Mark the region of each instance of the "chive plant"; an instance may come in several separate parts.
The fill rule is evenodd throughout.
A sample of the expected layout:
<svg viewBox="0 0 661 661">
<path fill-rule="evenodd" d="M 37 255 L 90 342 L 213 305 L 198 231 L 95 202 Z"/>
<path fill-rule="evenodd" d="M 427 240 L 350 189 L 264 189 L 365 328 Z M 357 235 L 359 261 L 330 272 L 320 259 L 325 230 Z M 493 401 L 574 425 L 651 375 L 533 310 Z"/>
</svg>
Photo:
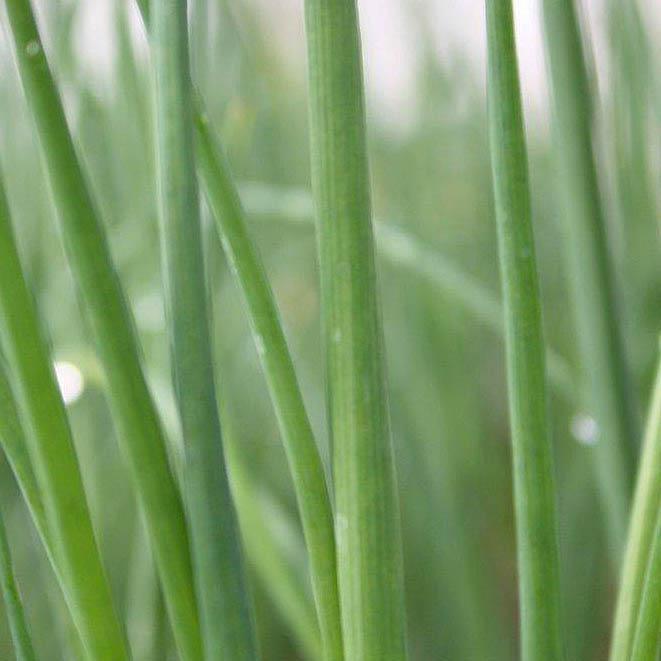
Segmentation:
<svg viewBox="0 0 661 661">
<path fill-rule="evenodd" d="M 211 348 L 197 181 L 194 160 L 192 98 L 190 75 L 187 14 L 187 2 L 183 0 L 163 0 L 153 4 L 150 17 L 153 29 L 152 49 L 155 73 L 156 134 L 159 205 L 162 229 L 163 270 L 170 330 L 174 380 L 184 440 L 184 480 L 198 600 L 206 659 L 231 659 L 250 661 L 258 658 L 234 506 L 231 498 L 223 451 L 214 380 L 214 363 Z"/>
<path fill-rule="evenodd" d="M 264 268 L 246 227 L 242 206 L 223 153 L 212 135 L 205 115 L 199 115 L 196 122 L 199 168 L 218 227 L 224 249 L 243 291 L 258 352 L 264 368 L 291 470 L 309 555 L 313 587 L 318 613 L 325 660 L 342 660 L 343 654 L 332 511 L 323 465 L 307 413 L 274 299 Z"/>
<path fill-rule="evenodd" d="M 305 7 L 307 37 L 312 185 L 316 209 L 322 298 L 329 428 L 332 446 L 336 513 L 335 523 L 345 658 L 354 661 L 384 659 L 395 661 L 406 658 L 405 625 L 399 511 L 384 370 L 384 345 L 378 300 L 371 209 L 359 27 L 355 0 L 306 0 Z"/>
<path fill-rule="evenodd" d="M 6 526 L 1 515 L 0 517 L 0 585 L 14 650 L 16 661 L 35 661 L 36 659 L 30 634 L 27 624 L 19 590 L 15 577 Z"/>
<path fill-rule="evenodd" d="M 630 518 L 629 529 L 616 608 L 610 656 L 610 661 L 626 661 L 630 658 L 645 587 L 646 573 L 655 564 L 652 560 L 655 535 L 658 535 L 657 524 L 657 513 L 661 511 L 661 361 L 658 369 L 647 421 L 640 460 L 635 494 Z M 659 592 L 650 587 L 651 600 L 659 602 Z"/>
<path fill-rule="evenodd" d="M 541 312 L 528 182 L 527 160 L 511 0 L 486 0 L 488 67 L 488 102 L 489 130 L 501 276 L 505 311 L 508 385 L 512 446 L 518 565 L 521 653 L 523 661 L 557 661 L 563 658 L 559 627 L 559 568 L 552 455 L 550 446 Z"/>
<path fill-rule="evenodd" d="M 3 187 L 0 185 L 0 314 L 2 321 L 0 331 L 10 370 L 14 374 L 19 416 L 29 431 L 24 436 L 35 474 L 37 486 L 43 500 L 48 535 L 52 543 L 52 553 L 58 565 L 58 578 L 89 659 L 112 661 L 127 658 L 122 632 L 116 613 L 95 537 L 66 411 L 57 386 L 47 345 L 21 266 Z"/>
<path fill-rule="evenodd" d="M 43 159 L 69 262 L 82 300 L 88 315 L 107 382 L 107 390 L 119 439 L 129 463 L 131 475 L 143 509 L 177 646 L 184 661 L 200 659 L 201 641 L 194 593 L 187 531 L 180 495 L 168 461 L 164 436 L 144 375 L 132 318 L 112 260 L 103 224 L 98 212 L 71 137 L 62 105 L 43 47 L 29 0 L 5 0 L 16 61 L 40 142 Z"/>
<path fill-rule="evenodd" d="M 503 303 L 442 251 L 425 244 L 407 227 L 372 220 L 357 0 L 305 0 L 313 196 L 299 189 L 236 182 L 190 74 L 186 0 L 160 0 L 151 7 L 149 26 L 155 84 L 156 151 L 152 149 L 149 93 L 121 2 L 112 17 L 118 37 L 117 75 L 126 98 L 117 104 L 93 95 L 88 79 L 75 78 L 82 99 L 75 130 L 90 162 L 81 160 L 27 0 L 4 0 L 19 73 L 35 125 L 65 252 L 99 355 L 81 359 L 89 390 L 104 387 L 138 501 L 130 554 L 114 548 L 125 527 L 105 519 L 105 505 L 91 521 L 79 463 L 105 445 L 104 407 L 91 409 L 93 397 L 65 412 L 40 316 L 52 313 L 54 284 L 63 271 L 46 243 L 26 269 L 15 244 L 33 248 L 30 223 L 16 223 L 18 241 L 0 188 L 0 441 L 63 594 L 74 624 L 64 657 L 93 660 L 172 656 L 172 641 L 182 661 L 258 658 L 242 551 L 258 581 L 256 618 L 266 658 L 289 658 L 294 647 L 309 661 L 403 661 L 407 658 L 400 531 L 375 259 L 393 268 L 385 293 L 393 298 L 414 282 L 430 286 L 391 318 L 394 343 L 410 332 L 430 335 L 393 355 L 395 372 L 405 364 L 407 380 L 395 400 L 397 428 L 413 436 L 402 454 L 406 488 L 406 554 L 410 564 L 411 654 L 421 659 L 465 653 L 507 657 L 511 640 L 495 645 L 500 618 L 488 619 L 496 584 L 471 575 L 470 526 L 485 537 L 487 568 L 508 567 L 491 519 L 509 519 L 506 497 L 481 518 L 471 506 L 483 496 L 468 468 L 474 448 L 467 446 L 480 424 L 464 359 L 484 355 L 455 323 L 436 323 L 431 314 L 453 311 L 432 298 L 439 295 L 506 340 L 519 584 L 521 655 L 525 661 L 563 661 L 565 644 L 582 658 L 603 629 L 590 608 L 604 596 L 593 582 L 601 566 L 568 584 L 567 615 L 574 630 L 560 637 L 555 501 L 545 378 L 565 405 L 585 407 L 598 423 L 597 472 L 615 560 L 624 539 L 635 461 L 635 426 L 617 317 L 603 194 L 599 189 L 591 101 L 576 7 L 571 0 L 544 1 L 544 23 L 554 104 L 554 133 L 570 280 L 579 340 L 580 383 L 562 357 L 544 345 L 511 2 L 487 0 L 490 140 Z M 649 219 L 654 204 L 646 187 L 652 94 L 641 92 L 650 71 L 638 14 L 610 4 L 619 42 L 612 48 L 615 89 L 632 91 L 616 105 L 615 205 L 632 221 L 619 229 L 627 307 L 643 313 L 654 284 Z M 317 221 L 332 483 L 326 474 L 305 404 L 319 393 L 302 389 L 273 292 L 249 223 L 251 216 L 266 219 Z M 660 372 L 643 441 L 616 610 L 610 661 L 650 661 L 658 656 L 661 609 Z M 223 289 L 221 323 L 214 329 L 205 267 L 217 252 L 203 253 L 197 172 L 234 278 L 240 288 L 291 474 L 296 503 L 280 490 L 289 486 L 271 466 L 261 424 L 231 424 L 234 406 L 247 408 L 231 378 L 242 358 L 232 341 L 232 360 L 216 361 L 211 347 L 216 334 L 223 340 L 243 322 L 229 288 Z M 236 171 L 251 170 L 242 135 L 259 135 L 258 150 L 284 158 L 301 156 L 287 138 L 302 109 L 288 79 L 282 114 L 267 45 L 253 25 L 239 50 L 262 79 L 247 87 L 226 85 L 228 65 L 199 81 L 213 109 L 220 89 L 232 92 L 226 132 Z M 464 220 L 459 195 L 446 197 L 448 178 L 433 168 L 390 186 L 416 139 L 445 151 L 483 124 L 479 111 L 452 124 L 453 138 L 432 144 L 424 110 L 416 126 L 394 146 L 375 136 L 380 204 L 408 208 L 410 223 L 439 235 L 425 216 L 423 186 L 441 184 L 444 216 Z M 175 398 L 159 365 L 161 328 L 138 316 L 157 399 L 150 397 L 132 317 L 109 250 L 109 230 L 128 283 L 160 290 L 144 266 L 151 244 L 134 240 L 157 209 L 161 222 L 161 257 Z M 584 489 L 582 449 L 559 445 L 560 461 L 572 460 L 571 476 L 563 475 L 563 544 L 573 578 L 600 553 L 597 525 L 578 525 L 594 505 Z M 28 531 L 12 526 L 8 541 L 0 517 L 0 581 L 17 659 L 35 658 L 8 554 Z M 424 85 L 422 103 L 433 104 L 435 123 L 448 110 L 455 84 L 426 51 Z M 63 79 L 79 73 L 66 47 L 77 3 L 52 3 L 55 51 Z M 35 167 L 20 130 L 1 135 L 14 186 Z M 198 0 L 191 18 L 202 72 L 218 50 L 204 24 L 213 13 L 211 0 Z M 103 533 L 103 551 L 115 585 L 117 567 L 128 567 L 123 613 L 129 650 L 115 609 L 93 528 Z M 638 385 L 652 359 L 648 333 L 656 322 L 631 316 L 627 330 L 635 342 Z M 481 188 L 484 161 L 460 159 L 462 186 Z M 60 351 L 74 349 L 71 323 L 56 316 L 50 330 Z M 172 448 L 183 469 L 183 500 L 168 458 L 168 436 L 179 436 L 181 422 L 184 444 Z M 127 172 L 98 148 L 105 140 L 126 146 Z M 424 608 L 436 608 L 445 630 L 429 636 Z M 241 19 L 222 32 L 223 54 L 232 54 L 234 30 L 246 30 Z M 107 230 L 89 181 L 103 194 L 114 223 Z M 41 636 L 44 606 L 30 603 L 32 629 Z M 0 74 L 8 117 L 21 107 Z M 302 258 L 309 244 L 286 239 L 286 254 Z M 86 415 L 78 459 L 69 422 L 78 430 L 82 410 Z M 25 216 L 41 212 L 31 180 Z M 296 313 L 313 310 L 316 289 L 307 283 L 311 300 L 297 302 Z M 272 168 L 273 179 L 296 180 L 296 159 L 284 175 Z M 36 593 L 34 576 L 20 576 L 29 597 Z M 39 292 L 39 307 L 32 300 L 25 271 Z M 268 159 L 259 159 L 259 176 L 268 178 Z M 151 198 L 153 165 L 157 171 L 156 205 Z M 461 225 L 462 239 L 483 230 Z M 444 226 L 443 240 L 452 243 L 452 223 Z M 291 329 L 305 332 L 313 314 Z M 146 16 L 149 0 L 136 0 Z M 475 409 L 475 425 L 462 419 Z M 637 79 L 622 85 L 630 68 Z"/>
<path fill-rule="evenodd" d="M 587 387 L 587 407 L 597 422 L 599 439 L 594 452 L 599 488 L 603 502 L 613 556 L 618 567 L 626 534 L 626 526 L 634 476 L 637 437 L 636 424 L 615 298 L 614 281 L 593 149 L 593 112 L 582 41 L 573 0 L 544 0 L 543 7 L 546 47 L 551 77 L 554 106 L 554 143 L 558 168 L 558 191 L 565 228 L 567 265 L 580 351 L 581 375 Z"/>
<path fill-rule="evenodd" d="M 660 508 L 653 536 L 653 544 L 650 550 L 649 559 L 645 577 L 645 582 L 641 600 L 631 657 L 631 661 L 650 661 L 658 657 L 661 647 L 661 512 Z"/>
<path fill-rule="evenodd" d="M 256 346 L 264 368 L 292 472 L 310 559 L 313 588 L 321 633 L 323 654 L 325 659 L 339 659 L 343 658 L 335 560 L 335 545 L 331 507 L 323 466 L 307 414 L 272 292 L 257 250 L 248 233 L 241 203 L 222 150 L 212 133 L 202 99 L 198 96 L 195 120 L 197 137 L 197 156 L 198 166 L 216 222 L 223 246 L 245 298 Z M 291 620 L 305 650 L 318 649 L 317 633 L 312 631 L 308 617 L 304 615 L 305 602 L 299 586 L 292 581 L 276 547 L 270 545 L 268 537 L 262 537 L 259 544 L 264 547 L 260 552 L 251 544 L 248 551 L 254 564 L 281 605 L 287 618 Z M 246 491 L 245 472 L 235 457 L 233 469 L 243 477 L 233 477 L 234 492 L 241 515 L 243 534 L 249 539 L 253 538 L 252 530 L 247 530 L 248 522 L 256 523 L 258 519 L 254 501 Z M 144 22 L 148 23 L 150 2 L 137 2 Z"/>
<path fill-rule="evenodd" d="M 438 250 L 425 244 L 405 228 L 391 221 L 376 219 L 374 225 L 377 254 L 390 267 L 409 273 L 432 286 L 440 294 L 446 296 L 465 311 L 477 322 L 499 335 L 504 336 L 503 308 L 499 300 L 489 289 Z M 305 191 L 264 185 L 252 182 L 239 185 L 241 201 L 248 215 L 264 222 L 270 221 L 274 216 L 287 223 L 308 223 L 313 221 L 314 212 L 309 194 Z M 572 405 L 575 397 L 574 379 L 571 369 L 564 357 L 551 347 L 546 348 L 546 358 L 549 383 L 561 397 Z"/>
<path fill-rule="evenodd" d="M 341 659 L 343 655 L 337 584 L 333 516 L 322 461 L 315 441 L 275 303 L 262 263 L 247 230 L 241 204 L 224 156 L 210 129 L 202 100 L 198 96 L 195 122 L 197 137 L 197 156 L 198 166 L 226 253 L 244 295 L 259 357 L 263 364 L 291 469 L 300 510 L 309 554 L 313 586 L 325 659 Z M 138 4 L 145 21 L 149 15 L 149 5 L 145 2 Z"/>
<path fill-rule="evenodd" d="M 36 528 L 47 550 L 51 557 L 51 561 L 56 568 L 49 539 L 43 502 L 36 479 L 28 451 L 25 435 L 19 417 L 18 406 L 9 379 L 9 373 L 5 358 L 0 353 L 0 443 L 27 505 Z"/>
<path fill-rule="evenodd" d="M 661 114 L 659 75 L 655 65 L 658 61 L 648 34 L 643 9 L 638 3 L 623 3 L 611 0 L 607 4 L 609 59 L 608 66 L 610 87 L 607 107 L 610 112 L 608 143 L 612 164 L 615 214 L 620 241 L 613 245 L 619 279 L 628 285 L 626 295 L 623 299 L 625 336 L 631 363 L 636 375 L 646 366 L 648 355 L 654 351 L 661 313 L 649 316 L 646 309 L 651 283 L 653 288 L 658 285 L 661 275 L 657 266 L 659 246 L 658 241 L 658 198 L 655 194 L 654 154 L 658 151 L 658 130 Z"/>
</svg>

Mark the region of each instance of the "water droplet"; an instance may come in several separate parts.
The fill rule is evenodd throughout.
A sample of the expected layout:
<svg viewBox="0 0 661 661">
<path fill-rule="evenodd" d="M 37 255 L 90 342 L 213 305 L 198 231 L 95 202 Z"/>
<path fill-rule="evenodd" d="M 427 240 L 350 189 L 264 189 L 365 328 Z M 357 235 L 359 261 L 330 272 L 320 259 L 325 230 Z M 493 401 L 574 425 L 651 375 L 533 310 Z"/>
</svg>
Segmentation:
<svg viewBox="0 0 661 661">
<path fill-rule="evenodd" d="M 66 405 L 72 404 L 79 399 L 84 390 L 85 384 L 83 375 L 79 368 L 70 362 L 64 361 L 55 361 L 54 368 L 57 381 L 63 400 Z"/>
<path fill-rule="evenodd" d="M 342 544 L 346 536 L 348 529 L 348 520 L 346 516 L 338 513 L 336 517 L 336 521 L 335 526 L 338 545 Z"/>
<path fill-rule="evenodd" d="M 266 348 L 263 339 L 261 335 L 256 333 L 254 336 L 254 340 L 257 352 L 260 358 L 263 358 L 266 353 Z"/>
<path fill-rule="evenodd" d="M 34 57 L 39 54 L 41 50 L 41 46 L 37 40 L 30 40 L 27 44 L 25 48 L 26 54 L 30 57 Z"/>
<path fill-rule="evenodd" d="M 596 420 L 589 415 L 581 413 L 574 415 L 570 427 L 572 434 L 579 443 L 591 446 L 596 444 L 598 439 L 598 426 Z"/>
</svg>

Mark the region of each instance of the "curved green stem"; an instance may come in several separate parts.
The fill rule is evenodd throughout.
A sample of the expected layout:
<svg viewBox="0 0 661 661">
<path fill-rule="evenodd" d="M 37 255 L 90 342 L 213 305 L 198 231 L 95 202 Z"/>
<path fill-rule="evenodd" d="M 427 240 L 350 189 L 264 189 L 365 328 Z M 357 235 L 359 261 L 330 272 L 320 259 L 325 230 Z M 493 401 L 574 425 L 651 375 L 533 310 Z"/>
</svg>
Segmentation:
<svg viewBox="0 0 661 661">
<path fill-rule="evenodd" d="M 374 226 L 377 255 L 393 267 L 404 270 L 432 285 L 459 305 L 477 321 L 499 335 L 504 336 L 503 308 L 497 297 L 471 275 L 465 272 L 439 251 L 428 246 L 401 227 L 389 221 L 375 219 Z M 239 185 L 241 201 L 248 215 L 264 220 L 275 216 L 296 223 L 312 223 L 314 219 L 314 210 L 311 196 L 307 191 L 294 188 L 283 188 L 251 182 Z M 571 404 L 575 398 L 575 389 L 572 371 L 564 358 L 551 348 L 547 346 L 546 359 L 549 382 L 556 392 Z"/>
<path fill-rule="evenodd" d="M 247 465 L 247 457 L 242 457 L 238 439 L 233 439 L 231 427 L 228 433 L 227 415 L 223 413 L 222 417 L 226 434 L 226 446 L 232 491 L 236 501 L 241 531 L 246 543 L 246 555 L 258 578 L 273 601 L 282 619 L 289 627 L 300 648 L 310 661 L 326 658 L 313 602 L 305 574 L 301 573 L 288 556 L 287 551 L 288 544 L 281 543 L 283 525 L 287 526 L 287 542 L 295 535 L 302 548 L 303 543 L 294 518 L 285 511 L 271 494 L 266 494 Z"/>
<path fill-rule="evenodd" d="M 529 196 L 527 159 L 518 75 L 511 0 L 486 0 L 488 55 L 488 95 L 490 140 L 501 275 L 505 307 L 507 365 L 512 445 L 519 578 L 521 655 L 524 661 L 558 661 L 563 658 L 559 622 L 559 568 L 552 456 L 549 435 L 541 311 Z"/>
<path fill-rule="evenodd" d="M 631 657 L 631 661 L 653 661 L 658 658 L 661 647 L 661 510 L 659 510 L 652 548 L 650 550 L 650 554 L 638 617 L 638 619 Z"/>
<path fill-rule="evenodd" d="M 193 101 L 190 73 L 186 0 L 160 0 L 151 6 L 152 51 L 155 74 L 156 132 L 159 210 L 161 219 L 163 268 L 175 389 L 184 440 L 184 480 L 198 602 L 201 619 L 205 658 L 252 661 L 258 657 L 256 640 L 235 510 L 229 487 L 216 397 L 201 232 L 198 189 L 194 158 Z"/>
<path fill-rule="evenodd" d="M 58 563 L 58 575 L 68 606 L 89 658 L 95 661 L 119 661 L 127 658 L 123 636 L 116 613 L 95 537 L 67 416 L 55 379 L 48 349 L 20 263 L 4 191 L 0 182 L 0 316 L 2 320 L 0 330 L 9 365 L 15 377 L 18 412 L 30 431 L 25 435 L 30 461 L 34 467 L 38 492 L 43 502 L 46 528 Z M 14 456 L 19 455 L 19 466 L 26 459 L 14 450 Z M 20 437 L 13 439 L 11 443 L 19 442 Z"/>
<path fill-rule="evenodd" d="M 143 508 L 177 645 L 184 661 L 196 661 L 202 654 L 185 518 L 180 496 L 168 460 L 163 432 L 143 373 L 141 356 L 131 315 L 112 260 L 102 221 L 98 213 L 69 131 L 61 101 L 46 58 L 29 0 L 5 0 L 19 71 L 40 140 L 46 169 L 70 266 L 88 315 L 107 382 L 107 390 L 120 443 L 129 463 L 132 479 Z"/>
<path fill-rule="evenodd" d="M 610 661 L 629 661 L 641 602 L 646 571 L 654 539 L 657 514 L 661 507 L 661 359 L 658 368 L 647 421 L 634 498 L 616 608 L 613 635 L 610 654 Z"/>
<path fill-rule="evenodd" d="M 295 370 L 267 276 L 256 248 L 248 232 L 241 204 L 219 145 L 214 140 L 205 117 L 201 114 L 197 119 L 197 156 L 201 175 L 225 251 L 244 295 L 253 334 L 266 377 L 291 471 L 310 559 L 310 568 L 325 657 L 329 661 L 343 659 L 339 598 L 338 593 L 332 509 L 324 469 L 296 376 Z"/>
<path fill-rule="evenodd" d="M 27 624 L 19 591 L 15 579 L 12 560 L 5 526 L 2 515 L 0 517 L 0 585 L 12 639 L 16 661 L 35 661 L 36 657 Z"/>
</svg>

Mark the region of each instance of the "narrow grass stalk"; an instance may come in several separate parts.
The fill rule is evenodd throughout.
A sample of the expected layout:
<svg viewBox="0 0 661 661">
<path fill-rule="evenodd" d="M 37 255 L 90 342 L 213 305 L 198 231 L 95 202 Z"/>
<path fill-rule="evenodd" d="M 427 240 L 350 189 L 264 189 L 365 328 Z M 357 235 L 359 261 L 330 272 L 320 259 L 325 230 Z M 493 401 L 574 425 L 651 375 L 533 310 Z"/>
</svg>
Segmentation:
<svg viewBox="0 0 661 661">
<path fill-rule="evenodd" d="M 325 659 L 342 660 L 343 654 L 332 511 L 323 465 L 309 420 L 277 309 L 262 262 L 248 232 L 241 203 L 220 146 L 214 138 L 199 98 L 196 117 L 197 155 L 198 166 L 224 247 L 243 292 L 256 345 L 266 376 L 291 470 L 309 555 L 313 587 Z M 295 604 L 284 581 L 268 581 L 269 585 L 281 585 L 289 597 L 286 603 Z M 263 570 L 265 554 L 261 553 L 255 559 Z M 149 9 L 144 2 L 140 7 L 144 18 Z"/>
<path fill-rule="evenodd" d="M 652 661 L 658 658 L 661 647 L 661 508 L 659 512 L 647 569 L 644 588 L 642 595 L 632 653 L 630 661 Z"/>
<path fill-rule="evenodd" d="M 225 250 L 243 292 L 255 341 L 268 383 L 291 471 L 310 560 L 310 568 L 322 639 L 325 659 L 337 661 L 343 658 L 342 639 L 333 525 L 333 516 L 324 468 L 307 413 L 274 299 L 263 264 L 248 231 L 242 207 L 223 154 L 214 139 L 203 115 L 196 120 L 199 169 Z"/>
<path fill-rule="evenodd" d="M 263 363 L 291 467 L 310 557 L 313 587 L 322 633 L 324 656 L 329 659 L 342 659 L 342 649 L 331 507 L 323 469 L 272 294 L 260 258 L 249 236 L 243 217 L 243 211 L 222 153 L 206 123 L 206 117 L 199 98 L 196 119 L 198 150 L 196 154 L 198 165 L 225 249 L 234 265 L 239 284 L 243 289 L 260 358 Z M 268 535 L 255 539 L 248 536 L 246 553 L 285 614 L 303 647 L 312 658 L 318 658 L 320 648 L 318 627 L 310 625 L 302 593 Z M 236 476 L 231 480 L 243 531 L 252 530 L 248 523 L 256 520 L 255 504 L 247 492 L 243 480 Z M 138 2 L 145 24 L 149 15 L 149 2 Z M 234 466 L 231 474 L 240 469 Z"/>
<path fill-rule="evenodd" d="M 19 415 L 30 430 L 25 436 L 46 515 L 46 523 L 60 569 L 58 574 L 66 600 L 88 656 L 96 661 L 116 661 L 127 658 L 121 629 L 116 615 L 94 533 L 67 416 L 56 382 L 47 345 L 41 330 L 30 292 L 25 281 L 17 250 L 4 191 L 0 183 L 0 313 L 2 320 L 0 330 L 10 368 L 15 376 Z"/>
<path fill-rule="evenodd" d="M 20 74 L 40 139 L 46 169 L 69 262 L 90 321 L 107 381 L 109 398 L 120 441 L 129 463 L 134 484 L 143 508 L 178 649 L 184 661 L 201 659 L 201 646 L 186 526 L 181 499 L 168 462 L 164 437 L 143 373 L 140 354 L 131 316 L 110 253 L 102 222 L 98 214 L 69 132 L 61 102 L 39 36 L 29 0 L 5 0 Z"/>
<path fill-rule="evenodd" d="M 8 368 L 4 356 L 0 355 L 0 443 L 8 461 L 31 515 L 36 528 L 46 548 L 54 568 L 56 564 L 52 556 L 53 549 L 51 544 L 47 527 L 43 501 L 40 494 L 30 457 L 24 431 L 20 421 L 19 414 L 13 391 L 8 378 Z"/>
<path fill-rule="evenodd" d="M 162 229 L 162 248 L 167 308 L 171 337 L 172 363 L 179 411 L 184 439 L 184 479 L 205 658 L 253 661 L 258 656 L 238 529 L 224 458 L 214 379 L 214 362 L 211 348 L 197 181 L 194 157 L 194 143 L 187 18 L 187 2 L 183 0 L 163 0 L 152 5 L 151 16 L 153 29 L 152 50 L 155 73 L 156 129 L 159 206 Z"/>
<path fill-rule="evenodd" d="M 296 527 L 296 523 L 282 507 L 261 488 L 247 464 L 247 457 L 242 456 L 238 440 L 233 438 L 234 433 L 230 425 L 226 423 L 228 416 L 225 410 L 222 416 L 226 433 L 226 446 L 232 490 L 237 507 L 242 535 L 245 541 L 247 557 L 283 620 L 288 626 L 301 651 L 311 660 L 326 658 L 311 593 L 304 576 L 288 555 L 289 544 L 281 543 L 283 524 L 287 524 L 287 543 L 294 536 L 298 536 L 302 546 L 303 542 Z"/>
<path fill-rule="evenodd" d="M 504 336 L 503 310 L 500 301 L 491 292 L 472 276 L 465 272 L 439 251 L 424 244 L 406 230 L 390 221 L 376 219 L 374 225 L 377 253 L 385 262 L 395 268 L 403 270 L 429 283 L 436 289 L 460 306 L 476 320 L 497 334 Z M 276 217 L 295 223 L 313 223 L 314 211 L 311 196 L 304 190 L 271 186 L 250 182 L 239 186 L 241 200 L 248 215 L 262 221 Z M 546 358 L 549 383 L 557 393 L 570 403 L 574 401 L 575 395 L 572 371 L 562 356 L 549 347 L 546 353 Z"/>
<path fill-rule="evenodd" d="M 0 516 L 0 584 L 14 650 L 16 661 L 36 661 L 36 656 L 27 624 L 19 590 L 16 582 L 6 529 L 2 516 Z"/>
<path fill-rule="evenodd" d="M 587 387 L 587 407 L 598 423 L 599 441 L 594 450 L 598 482 L 609 532 L 612 552 L 618 567 L 624 546 L 629 507 L 635 472 L 637 433 L 623 344 L 618 324 L 613 277 L 593 150 L 592 121 L 592 104 L 580 32 L 573 0 L 544 0 L 543 9 L 547 56 L 550 70 L 554 103 L 554 141 L 558 170 L 558 193 L 565 221 L 566 255 L 579 346 L 582 377 Z"/>
<path fill-rule="evenodd" d="M 521 654 L 524 661 L 557 661 L 563 658 L 559 629 L 559 568 L 552 458 L 547 413 L 543 334 L 528 183 L 527 159 L 521 103 L 511 0 L 486 0 L 488 55 L 488 94 L 490 141 L 501 274 L 505 309 L 507 363 L 512 443 L 519 582 Z"/>
<path fill-rule="evenodd" d="M 4 357 L 0 351 L 0 443 L 24 499 L 53 571 L 60 587 L 64 588 L 61 566 L 55 557 L 55 550 L 47 524 L 44 506 L 28 451 L 25 434 L 19 418 L 18 407 L 8 377 L 8 370 Z M 68 619 L 67 625 L 76 646 L 82 650 L 82 644 L 73 624 Z"/>
<path fill-rule="evenodd" d="M 127 579 L 125 605 L 125 619 L 128 643 L 133 659 L 159 659 L 159 650 L 158 643 L 160 638 L 159 625 L 160 606 L 161 598 L 156 570 L 145 527 L 140 513 L 138 510 L 132 537 L 129 570 Z"/>
<path fill-rule="evenodd" d="M 621 241 L 615 243 L 616 271 L 621 281 L 626 284 L 626 297 L 623 301 L 625 336 L 632 369 L 636 375 L 644 370 L 649 354 L 654 350 L 660 315 L 649 318 L 646 307 L 650 292 L 661 280 L 661 273 L 658 268 L 659 242 L 658 215 L 658 198 L 655 185 L 654 154 L 658 151 L 661 120 L 660 76 L 655 66 L 658 62 L 639 3 L 608 0 L 607 7 L 609 54 L 609 93 L 606 103 L 609 110 L 609 155 L 613 165 L 611 182 L 615 191 L 616 232 Z"/>
<path fill-rule="evenodd" d="M 654 540 L 657 513 L 661 510 L 661 359 L 658 368 L 648 416 L 639 467 L 639 473 L 633 502 L 615 617 L 610 656 L 610 661 L 629 661 L 632 648 L 645 579 L 645 574 Z"/>
<path fill-rule="evenodd" d="M 350 661 L 400 660 L 406 658 L 405 624 L 399 511 L 384 370 L 384 344 L 378 300 L 371 209 L 360 38 L 355 0 L 307 0 L 305 4 L 309 76 L 312 181 L 318 224 L 327 386 L 335 487 L 337 559 L 345 654 Z"/>
</svg>

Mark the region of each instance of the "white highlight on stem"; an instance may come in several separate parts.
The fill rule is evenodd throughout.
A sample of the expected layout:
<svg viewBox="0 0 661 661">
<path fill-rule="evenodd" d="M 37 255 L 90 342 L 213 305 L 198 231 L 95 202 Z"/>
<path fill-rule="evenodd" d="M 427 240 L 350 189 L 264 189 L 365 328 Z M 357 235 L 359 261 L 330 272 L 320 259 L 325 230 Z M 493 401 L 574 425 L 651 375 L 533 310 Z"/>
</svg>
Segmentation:
<svg viewBox="0 0 661 661">
<path fill-rule="evenodd" d="M 84 377 L 80 369 L 75 365 L 66 361 L 55 361 L 54 366 L 55 374 L 62 397 L 66 405 L 70 405 L 79 399 L 83 392 L 85 387 L 85 382 Z"/>
<path fill-rule="evenodd" d="M 29 57 L 34 57 L 39 54 L 41 50 L 40 43 L 36 40 L 30 40 L 25 47 L 26 53 Z"/>
</svg>

